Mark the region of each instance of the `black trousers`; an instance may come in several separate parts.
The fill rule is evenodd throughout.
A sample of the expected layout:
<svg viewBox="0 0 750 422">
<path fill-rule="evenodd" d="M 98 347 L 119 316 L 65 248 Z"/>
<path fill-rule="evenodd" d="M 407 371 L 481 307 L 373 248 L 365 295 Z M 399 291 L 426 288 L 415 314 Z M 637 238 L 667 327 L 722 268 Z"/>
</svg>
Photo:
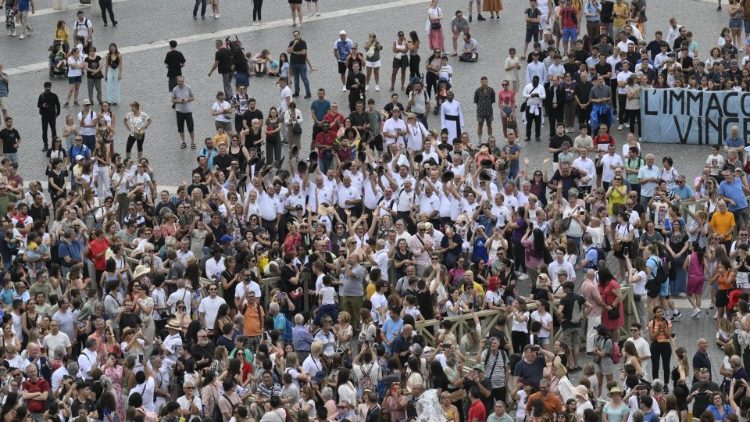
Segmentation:
<svg viewBox="0 0 750 422">
<path fill-rule="evenodd" d="M 410 80 L 416 76 L 420 76 L 419 67 L 419 66 L 421 59 L 419 55 L 410 55 L 409 67 L 410 73 L 410 77 L 409 75 Z"/>
<path fill-rule="evenodd" d="M 257 16 L 257 21 L 262 21 L 261 12 L 263 1 L 264 0 L 253 0 L 253 7 L 252 16 L 253 22 L 255 22 Z"/>
<path fill-rule="evenodd" d="M 558 104 L 558 108 L 551 108 L 547 110 L 548 121 L 549 125 L 549 130 L 550 138 L 554 136 L 556 132 L 556 127 L 558 123 L 563 123 L 564 109 L 562 104 Z"/>
<path fill-rule="evenodd" d="M 613 100 L 618 97 L 617 90 L 617 81 L 615 80 L 610 80 L 610 86 L 613 112 L 614 112 L 616 115 L 618 106 L 617 101 Z"/>
<path fill-rule="evenodd" d="M 196 17 L 197 15 L 199 4 L 201 7 L 201 17 L 204 17 L 207 5 L 207 0 L 195 0 L 195 3 L 193 11 L 193 17 Z"/>
<path fill-rule="evenodd" d="M 625 105 L 627 98 L 626 94 L 618 94 L 617 99 L 619 112 L 618 113 L 618 121 L 619 121 L 621 125 L 625 120 L 626 111 L 625 109 Z"/>
<path fill-rule="evenodd" d="M 591 112 L 591 107 L 590 105 L 586 107 L 583 107 L 577 106 L 578 121 L 580 127 L 584 125 L 588 126 L 588 122 L 590 118 Z"/>
<path fill-rule="evenodd" d="M 652 366 L 652 379 L 656 379 L 659 378 L 659 361 L 661 358 L 663 369 L 663 379 L 668 379 L 670 372 L 670 363 L 672 352 L 671 346 L 669 342 L 664 343 L 652 342 L 650 347 Z"/>
<path fill-rule="evenodd" d="M 640 110 L 626 110 L 626 113 L 630 128 L 630 132 L 632 132 L 640 138 L 642 135 L 641 125 Z M 638 128 L 637 132 L 635 131 L 636 121 Z"/>
<path fill-rule="evenodd" d="M 266 229 L 268 231 L 271 242 L 272 241 L 276 239 L 276 219 L 272 220 L 269 220 L 261 219 L 261 223 L 262 227 Z"/>
<path fill-rule="evenodd" d="M 526 138 L 527 140 L 531 138 L 531 130 L 532 122 L 534 122 L 535 128 L 535 137 L 540 139 L 541 127 L 541 109 L 538 114 L 530 114 L 527 107 L 526 116 Z"/>
<path fill-rule="evenodd" d="M 53 140 L 57 136 L 56 127 L 56 116 L 52 115 L 51 116 L 47 115 L 41 115 L 42 131 L 42 138 L 44 146 L 47 147 L 48 145 L 48 139 L 47 130 L 49 126 Z"/>
<path fill-rule="evenodd" d="M 529 334 L 525 332 L 519 331 L 511 331 L 511 339 L 512 343 L 513 353 L 519 353 L 519 354 L 523 352 L 523 348 L 529 343 Z"/>
<path fill-rule="evenodd" d="M 110 20 L 114 25 L 116 21 L 114 17 L 113 9 L 112 0 L 99 0 L 99 4 L 101 11 L 103 22 L 107 25 L 107 18 L 106 13 L 108 13 Z"/>
<path fill-rule="evenodd" d="M 427 72 L 425 78 L 425 82 L 426 86 L 425 88 L 428 95 L 431 98 L 433 90 L 437 94 L 437 86 L 438 78 L 436 73 L 431 72 Z"/>
</svg>

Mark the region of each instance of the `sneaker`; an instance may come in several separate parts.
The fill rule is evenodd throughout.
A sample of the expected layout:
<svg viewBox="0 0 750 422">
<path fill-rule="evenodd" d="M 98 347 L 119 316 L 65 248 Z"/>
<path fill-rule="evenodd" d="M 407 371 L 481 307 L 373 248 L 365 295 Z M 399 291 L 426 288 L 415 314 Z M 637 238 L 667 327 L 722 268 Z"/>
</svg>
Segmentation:
<svg viewBox="0 0 750 422">
<path fill-rule="evenodd" d="M 468 19 L 470 23 L 471 22 L 473 21 L 472 15 L 469 15 Z"/>
<path fill-rule="evenodd" d="M 311 94 L 309 93 L 307 94 L 302 98 L 308 99 L 311 98 Z"/>
<path fill-rule="evenodd" d="M 619 126 L 618 124 L 617 130 L 621 130 L 623 129 L 623 125 L 621 123 Z"/>
<path fill-rule="evenodd" d="M 197 16 L 193 16 L 193 20 L 197 21 Z"/>
<path fill-rule="evenodd" d="M 369 91 L 369 85 L 367 85 L 366 84 L 365 89 L 366 92 Z"/>
<path fill-rule="evenodd" d="M 317 17 L 320 17 L 320 12 L 318 12 L 314 15 Z"/>
<path fill-rule="evenodd" d="M 718 317 L 718 310 L 716 310 L 713 316 L 713 318 L 715 321 Z"/>
<path fill-rule="evenodd" d="M 220 14 L 215 14 L 214 17 L 214 19 L 218 19 L 220 18 Z"/>
<path fill-rule="evenodd" d="M 685 293 L 680 293 L 676 296 L 683 298 L 687 298 L 687 294 Z"/>
<path fill-rule="evenodd" d="M 107 27 L 108 25 L 107 21 L 106 23 L 105 21 L 103 24 L 104 27 Z"/>
<path fill-rule="evenodd" d="M 715 304 L 713 303 L 711 303 L 709 309 L 713 310 L 714 308 L 715 310 Z"/>
<path fill-rule="evenodd" d="M 375 91 L 378 92 L 380 91 L 379 85 L 375 85 Z"/>
<path fill-rule="evenodd" d="M 348 91 L 347 90 L 346 86 L 342 86 L 342 92 Z"/>
<path fill-rule="evenodd" d="M 528 280 L 529 278 L 528 274 L 523 273 L 517 277 L 519 278 L 517 279 L 524 281 L 524 280 Z"/>
<path fill-rule="evenodd" d="M 695 308 L 692 313 L 690 318 L 697 319 L 698 317 L 701 313 L 702 312 L 700 308 Z"/>
<path fill-rule="evenodd" d="M 595 357 L 595 353 L 593 352 L 586 352 L 586 354 L 584 354 L 588 357 L 592 357 L 591 358 Z"/>
<path fill-rule="evenodd" d="M 480 14 L 478 14 L 478 16 L 477 20 L 480 21 L 486 21 L 486 19 Z"/>
<path fill-rule="evenodd" d="M 493 16 L 492 14 L 489 18 L 490 22 L 491 21 L 495 20 L 494 14 Z"/>
<path fill-rule="evenodd" d="M 25 34 L 24 36 L 23 34 L 18 37 L 21 41 L 22 40 L 25 38 Z"/>
<path fill-rule="evenodd" d="M 26 28 L 29 36 L 34 32 L 33 28 L 27 27 Z"/>
<path fill-rule="evenodd" d="M 683 314 L 681 312 L 677 311 L 674 312 L 672 320 L 674 320 L 672 321 L 682 318 Z"/>
<path fill-rule="evenodd" d="M 117 20 L 116 22 L 115 20 L 112 24 L 113 27 L 116 27 L 118 24 Z"/>
<path fill-rule="evenodd" d="M 722 9 L 721 5 L 719 5 L 716 10 L 717 12 L 722 10 Z"/>
</svg>

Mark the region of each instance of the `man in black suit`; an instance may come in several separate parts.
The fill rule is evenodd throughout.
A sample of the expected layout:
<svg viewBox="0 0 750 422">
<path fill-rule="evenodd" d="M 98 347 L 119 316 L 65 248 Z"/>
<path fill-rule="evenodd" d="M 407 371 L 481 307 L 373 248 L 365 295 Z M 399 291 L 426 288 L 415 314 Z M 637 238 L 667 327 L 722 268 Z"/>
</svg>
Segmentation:
<svg viewBox="0 0 750 422">
<path fill-rule="evenodd" d="M 546 97 L 544 101 L 544 105 L 546 110 L 549 121 L 548 122 L 550 130 L 550 138 L 554 136 L 557 122 L 563 122 L 563 115 L 565 96 L 564 91 L 560 84 L 560 77 L 552 77 L 551 80 L 550 85 L 545 88 L 546 92 Z"/>
</svg>

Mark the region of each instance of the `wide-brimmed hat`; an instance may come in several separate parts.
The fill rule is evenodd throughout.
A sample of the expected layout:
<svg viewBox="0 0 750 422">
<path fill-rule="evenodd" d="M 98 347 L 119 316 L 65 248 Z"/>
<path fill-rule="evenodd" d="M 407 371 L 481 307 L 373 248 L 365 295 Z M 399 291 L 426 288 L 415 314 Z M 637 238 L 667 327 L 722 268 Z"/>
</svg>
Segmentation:
<svg viewBox="0 0 750 422">
<path fill-rule="evenodd" d="M 623 395 L 623 390 L 616 386 L 611 388 L 608 394 L 610 396 L 617 394 L 618 395 Z"/>
<path fill-rule="evenodd" d="M 133 279 L 135 279 L 139 278 L 139 277 L 147 274 L 150 273 L 150 268 L 143 265 L 138 265 L 135 270 L 133 274 Z"/>
<path fill-rule="evenodd" d="M 173 319 L 169 321 L 166 326 L 168 329 L 181 330 L 182 328 L 178 320 L 174 319 Z"/>
<path fill-rule="evenodd" d="M 588 388 L 584 385 L 579 385 L 575 387 L 575 395 L 583 398 L 588 401 Z"/>
</svg>

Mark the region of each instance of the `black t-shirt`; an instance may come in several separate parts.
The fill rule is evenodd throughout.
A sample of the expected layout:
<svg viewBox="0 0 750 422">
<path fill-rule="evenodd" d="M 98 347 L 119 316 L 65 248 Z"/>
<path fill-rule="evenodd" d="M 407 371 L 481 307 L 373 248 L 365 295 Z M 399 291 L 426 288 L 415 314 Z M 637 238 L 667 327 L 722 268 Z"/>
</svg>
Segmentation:
<svg viewBox="0 0 750 422">
<path fill-rule="evenodd" d="M 690 391 L 691 393 L 698 391 L 699 393 L 694 396 L 693 407 L 692 409 L 695 415 L 701 415 L 706 409 L 711 402 L 711 393 L 720 391 L 719 386 L 715 383 L 711 381 L 705 383 L 699 382 L 693 383 Z"/>
<path fill-rule="evenodd" d="M 428 320 L 434 319 L 434 305 L 432 297 L 428 290 L 423 292 L 418 292 L 416 295 L 417 303 L 419 307 L 420 312 L 425 319 Z"/>
<path fill-rule="evenodd" d="M 264 119 L 263 113 L 259 110 L 256 107 L 256 109 L 252 111 L 251 110 L 247 110 L 242 114 L 243 121 L 245 121 L 248 127 L 251 127 L 251 123 L 253 119 L 257 119 L 261 121 L 261 123 Z"/>
<path fill-rule="evenodd" d="M 549 143 L 549 148 L 553 148 L 558 149 L 562 147 L 564 142 L 568 141 L 568 145 L 572 147 L 573 143 L 569 136 L 566 135 L 560 136 L 555 135 L 550 138 Z M 559 152 L 555 152 L 553 155 L 553 162 L 557 163 L 559 159 Z"/>
<path fill-rule="evenodd" d="M 122 331 L 123 330 L 128 327 L 136 329 L 141 323 L 140 316 L 136 313 L 124 312 L 121 314 L 120 321 L 119 325 Z"/>
<path fill-rule="evenodd" d="M 534 18 L 538 18 L 542 15 L 540 9 L 536 8 L 527 8 L 524 13 L 525 13 L 526 17 L 534 19 Z M 527 22 L 526 24 L 526 28 L 529 29 L 534 29 L 539 28 L 540 23 L 531 23 Z"/>
<path fill-rule="evenodd" d="M 295 40 L 291 41 L 288 46 L 291 47 L 293 52 L 299 52 L 303 50 L 307 50 L 307 46 L 304 40 L 298 39 L 300 40 L 296 40 L 296 46 L 295 44 Z M 302 65 L 306 64 L 306 55 L 294 54 L 290 54 L 290 65 Z"/>
<path fill-rule="evenodd" d="M 218 63 L 218 69 L 217 69 L 220 74 L 227 74 L 232 72 L 232 56 L 231 52 L 228 48 L 224 47 L 217 50 L 215 54 L 215 59 Z"/>
<path fill-rule="evenodd" d="M 457 233 L 450 239 L 457 245 L 453 248 L 448 250 L 445 254 L 457 258 L 460 254 L 463 241 L 460 235 Z M 441 241 L 441 248 L 446 248 L 449 244 L 449 238 L 445 235 Z"/>
<path fill-rule="evenodd" d="M 35 222 L 38 221 L 43 221 L 49 214 L 49 208 L 43 205 L 39 207 L 32 203 L 29 209 L 29 214 Z"/>
<path fill-rule="evenodd" d="M 168 71 L 167 72 L 168 77 L 176 77 L 182 75 L 182 65 L 184 65 L 186 61 L 182 53 L 176 50 L 170 50 L 166 55 L 164 62 L 167 66 Z"/>
<path fill-rule="evenodd" d="M 541 378 L 542 380 L 543 370 L 546 366 L 544 357 L 538 356 L 533 363 L 528 363 L 522 359 L 516 364 L 514 371 L 514 376 L 522 378 L 524 383 L 532 385 L 534 389 L 538 389 Z"/>
<path fill-rule="evenodd" d="M 79 409 L 85 408 L 87 414 L 92 412 L 96 410 L 96 404 L 93 400 L 87 399 L 83 402 L 82 402 L 77 399 L 75 399 L 71 405 L 71 414 L 74 419 L 79 417 Z"/>
<path fill-rule="evenodd" d="M 563 306 L 562 313 L 563 320 L 562 318 L 561 324 L 563 328 L 575 328 L 581 325 L 580 323 L 576 324 L 573 323 L 573 315 L 576 303 L 581 307 L 585 304 L 585 299 L 581 295 L 574 293 L 570 293 L 562 298 L 559 304 Z"/>
<path fill-rule="evenodd" d="M 17 153 L 17 149 L 16 144 L 20 139 L 20 134 L 15 128 L 11 129 L 3 128 L 0 132 L 0 140 L 2 140 L 3 152 L 6 153 Z"/>
<path fill-rule="evenodd" d="M 99 79 L 103 78 L 103 73 L 99 72 L 93 73 L 101 67 L 101 60 L 102 60 L 100 56 L 96 56 L 93 59 L 87 56 L 84 60 L 88 68 L 86 71 L 86 77 L 93 79 Z"/>
<path fill-rule="evenodd" d="M 585 83 L 579 80 L 578 80 L 574 91 L 576 96 L 581 103 L 585 103 L 588 102 L 590 93 L 592 86 L 593 86 L 591 82 L 587 81 Z"/>
<path fill-rule="evenodd" d="M 576 180 L 579 178 L 579 174 L 576 168 L 571 168 L 568 176 L 564 176 L 557 170 L 550 181 L 550 186 L 557 186 L 558 181 L 562 180 L 563 184 L 563 188 L 562 195 L 565 199 L 568 199 L 568 192 L 570 188 L 577 186 Z"/>
<path fill-rule="evenodd" d="M 189 185 L 187 189 L 187 193 L 189 197 L 190 196 L 192 191 L 197 188 L 201 190 L 204 196 L 208 195 L 209 191 L 208 187 L 204 184 L 203 185 L 202 183 L 197 185 L 193 184 Z"/>
<path fill-rule="evenodd" d="M 600 62 L 594 65 L 597 74 L 601 76 L 603 76 L 607 74 L 607 73 L 611 73 L 612 69 L 611 65 L 608 63 L 603 63 L 603 64 Z M 605 83 L 609 84 L 609 82 L 610 78 L 605 77 Z"/>
<path fill-rule="evenodd" d="M 280 271 L 282 288 L 283 292 L 289 294 L 298 287 L 287 280 L 289 280 L 297 276 L 297 272 L 292 268 L 291 269 L 288 265 L 284 265 Z"/>
<path fill-rule="evenodd" d="M 234 300 L 237 283 L 231 285 L 228 289 L 223 289 L 223 298 L 230 308 L 236 308 Z M 226 270 L 221 273 L 221 277 L 227 282 L 231 282 L 234 277 L 236 273 L 231 273 Z M 217 334 L 222 334 L 221 332 Z"/>
</svg>

